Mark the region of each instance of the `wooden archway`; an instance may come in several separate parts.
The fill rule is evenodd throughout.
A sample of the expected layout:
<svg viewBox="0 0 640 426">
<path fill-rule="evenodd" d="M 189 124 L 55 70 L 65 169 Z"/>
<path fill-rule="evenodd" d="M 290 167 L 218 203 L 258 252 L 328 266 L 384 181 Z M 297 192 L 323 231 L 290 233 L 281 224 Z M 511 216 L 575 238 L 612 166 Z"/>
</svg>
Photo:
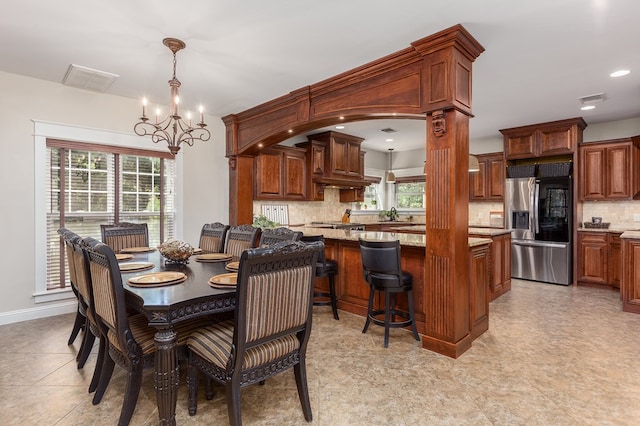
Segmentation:
<svg viewBox="0 0 640 426">
<path fill-rule="evenodd" d="M 427 334 L 423 338 L 423 346 L 437 352 L 456 357 L 471 346 L 469 314 L 468 226 L 468 132 L 471 104 L 472 62 L 485 50 L 460 24 L 411 43 L 410 47 L 310 86 L 303 87 L 288 94 L 240 113 L 222 117 L 226 127 L 226 153 L 229 160 L 230 193 L 229 216 L 231 224 L 251 223 L 253 210 L 253 157 L 263 148 L 304 132 L 336 123 L 376 118 L 405 118 L 426 117 L 427 131 L 426 149 L 427 177 L 425 282 L 431 284 L 425 291 Z"/>
</svg>

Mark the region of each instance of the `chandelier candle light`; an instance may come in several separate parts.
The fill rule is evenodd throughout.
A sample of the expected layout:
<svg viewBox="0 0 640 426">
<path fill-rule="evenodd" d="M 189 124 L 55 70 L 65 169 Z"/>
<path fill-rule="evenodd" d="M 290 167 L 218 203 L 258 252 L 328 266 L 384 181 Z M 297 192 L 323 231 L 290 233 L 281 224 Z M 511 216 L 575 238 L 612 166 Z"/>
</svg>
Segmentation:
<svg viewBox="0 0 640 426">
<path fill-rule="evenodd" d="M 135 124 L 134 129 L 135 133 L 140 136 L 151 136 L 151 140 L 155 143 L 165 141 L 168 145 L 169 151 L 175 156 L 180 149 L 183 142 L 192 147 L 195 140 L 206 141 L 210 139 L 210 133 L 206 127 L 204 120 L 204 110 L 201 105 L 199 109 L 200 115 L 200 122 L 195 125 L 198 127 L 192 127 L 191 122 L 191 114 L 187 113 L 187 121 L 184 121 L 180 115 L 179 110 L 180 99 L 179 94 L 180 82 L 176 77 L 176 53 L 187 46 L 183 41 L 173 38 L 165 38 L 162 43 L 171 50 L 173 54 L 173 78 L 168 82 L 170 87 L 170 108 L 169 115 L 160 122 L 160 112 L 158 108 L 156 111 L 155 123 L 151 123 L 146 115 L 147 99 L 143 98 L 142 115 L 139 122 Z"/>
</svg>

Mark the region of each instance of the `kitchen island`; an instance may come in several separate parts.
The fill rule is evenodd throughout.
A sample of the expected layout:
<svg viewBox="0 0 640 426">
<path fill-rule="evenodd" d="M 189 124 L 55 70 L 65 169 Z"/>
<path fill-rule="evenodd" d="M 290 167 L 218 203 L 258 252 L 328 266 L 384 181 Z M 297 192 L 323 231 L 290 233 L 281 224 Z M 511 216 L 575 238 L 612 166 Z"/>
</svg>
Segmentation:
<svg viewBox="0 0 640 426">
<path fill-rule="evenodd" d="M 425 262 L 425 236 L 420 234 L 373 231 L 360 231 L 304 227 L 291 228 L 306 235 L 323 235 L 325 239 L 325 248 L 327 256 L 338 261 L 338 273 L 336 277 L 336 292 L 338 300 L 338 308 L 365 317 L 367 310 L 369 288 L 363 277 L 358 239 L 375 240 L 399 240 L 401 245 L 402 268 L 413 275 L 414 306 L 417 326 L 419 334 L 427 334 L 427 311 L 441 309 L 438 305 L 428 298 Z M 491 239 L 471 237 L 468 241 L 469 282 L 456 296 L 468 303 L 469 313 L 465 320 L 467 331 L 463 340 L 466 347 L 470 346 L 472 341 L 488 329 L 489 319 L 489 255 Z M 406 309 L 407 297 L 398 297 L 398 302 L 401 308 Z M 318 286 L 328 288 L 327 282 L 318 282 Z M 377 305 L 383 301 L 376 300 Z"/>
<path fill-rule="evenodd" d="M 489 293 L 490 301 L 493 301 L 511 289 L 511 231 L 507 229 L 482 227 L 469 227 L 468 232 L 470 238 L 487 238 L 491 239 L 491 246 L 489 254 Z M 391 232 L 409 234 L 419 234 L 424 235 L 426 231 L 426 224 L 413 224 L 398 222 L 390 222 L 395 224 Z"/>
</svg>

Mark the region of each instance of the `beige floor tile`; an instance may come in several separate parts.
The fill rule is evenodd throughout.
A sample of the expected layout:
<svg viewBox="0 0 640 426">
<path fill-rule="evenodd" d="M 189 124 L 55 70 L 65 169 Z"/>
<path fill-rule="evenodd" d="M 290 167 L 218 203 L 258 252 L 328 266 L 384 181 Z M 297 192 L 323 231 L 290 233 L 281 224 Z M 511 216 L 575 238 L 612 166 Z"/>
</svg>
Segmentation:
<svg viewBox="0 0 640 426">
<path fill-rule="evenodd" d="M 637 373 L 640 356 L 640 316 L 622 312 L 618 293 L 602 289 L 558 286 L 515 280 L 511 291 L 490 304 L 490 330 L 473 342 L 472 348 L 456 360 L 424 350 L 407 330 L 391 330 L 389 348 L 383 348 L 383 328 L 372 324 L 366 334 L 361 333 L 365 318 L 340 311 L 340 321 L 334 320 L 328 307 L 314 307 L 314 323 L 308 349 L 307 370 L 314 425 L 555 425 L 637 425 L 640 418 L 640 383 Z M 75 357 L 80 345 L 80 336 L 72 346 L 66 345 L 74 315 L 56 317 L 0 326 L 0 409 L 3 424 L 26 426 L 43 424 L 70 425 L 111 425 L 116 423 L 121 409 L 126 376 L 118 366 L 102 402 L 94 406 L 87 391 L 96 360 L 97 343 L 83 370 L 76 369 Z M 267 381 L 264 386 L 254 385 L 241 390 L 243 421 L 245 425 L 306 425 L 298 397 L 293 372 L 289 371 Z M 188 416 L 186 383 L 183 369 L 176 411 L 177 422 L 181 425 L 227 424 L 228 420 L 224 387 L 216 385 L 214 399 L 207 401 L 201 383 L 197 416 Z M 143 385 L 131 425 L 157 425 L 157 412 L 152 371 L 144 375 Z"/>
</svg>

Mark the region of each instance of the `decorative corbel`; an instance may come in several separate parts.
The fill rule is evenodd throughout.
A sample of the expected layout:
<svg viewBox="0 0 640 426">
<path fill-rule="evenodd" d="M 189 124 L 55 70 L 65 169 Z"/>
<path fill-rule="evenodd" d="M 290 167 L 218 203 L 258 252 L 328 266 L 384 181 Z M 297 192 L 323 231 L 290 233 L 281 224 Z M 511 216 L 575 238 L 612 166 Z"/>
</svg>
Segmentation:
<svg viewBox="0 0 640 426">
<path fill-rule="evenodd" d="M 446 132 L 446 125 L 445 112 L 442 110 L 437 110 L 432 113 L 432 118 L 433 132 L 436 137 L 442 137 Z"/>
<path fill-rule="evenodd" d="M 228 158 L 228 162 L 230 170 L 236 170 L 237 164 L 237 157 L 235 156 L 231 156 Z"/>
</svg>

